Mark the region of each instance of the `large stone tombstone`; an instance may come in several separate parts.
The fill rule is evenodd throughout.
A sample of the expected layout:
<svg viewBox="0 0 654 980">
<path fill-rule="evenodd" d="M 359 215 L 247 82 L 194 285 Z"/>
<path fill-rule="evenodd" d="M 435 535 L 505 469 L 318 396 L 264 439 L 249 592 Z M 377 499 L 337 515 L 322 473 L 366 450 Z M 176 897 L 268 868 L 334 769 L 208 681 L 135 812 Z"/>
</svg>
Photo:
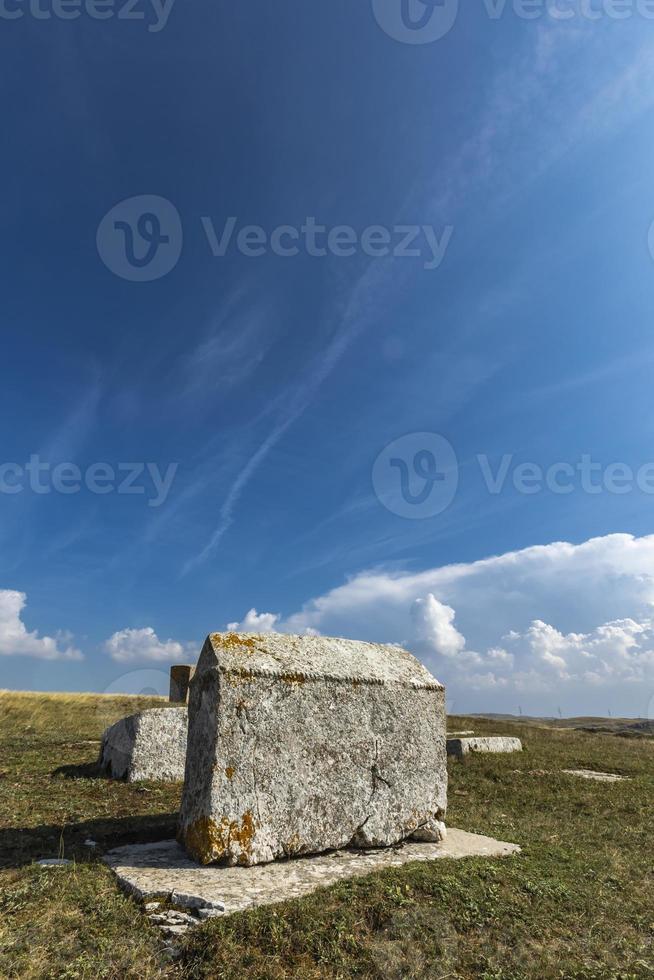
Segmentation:
<svg viewBox="0 0 654 980">
<path fill-rule="evenodd" d="M 204 645 L 191 686 L 187 761 L 178 837 L 193 858 L 204 865 L 218 860 L 230 864 L 252 865 L 294 855 L 314 853 L 350 845 L 369 848 L 395 844 L 411 836 L 428 842 L 443 839 L 447 791 L 444 689 L 412 655 L 398 647 L 311 636 L 232 634 L 209 635 Z"/>
</svg>

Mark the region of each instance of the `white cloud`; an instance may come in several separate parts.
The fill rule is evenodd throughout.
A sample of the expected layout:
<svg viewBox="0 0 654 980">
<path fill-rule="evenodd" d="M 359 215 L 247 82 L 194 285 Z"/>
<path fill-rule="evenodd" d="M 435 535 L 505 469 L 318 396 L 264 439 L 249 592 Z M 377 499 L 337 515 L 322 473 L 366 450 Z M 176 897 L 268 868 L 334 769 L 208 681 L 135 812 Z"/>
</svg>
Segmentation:
<svg viewBox="0 0 654 980">
<path fill-rule="evenodd" d="M 255 608 L 250 609 L 241 622 L 228 623 L 227 629 L 236 632 L 246 632 L 259 633 L 274 632 L 280 618 L 279 614 L 265 613 L 259 614 Z"/>
<path fill-rule="evenodd" d="M 266 613 L 259 614 L 255 608 L 252 608 L 240 622 L 232 622 L 227 624 L 227 630 L 235 632 L 250 633 L 288 632 L 281 624 L 281 618 L 280 614 Z M 301 631 L 304 635 L 313 636 L 319 636 L 320 632 L 316 629 L 307 625 Z"/>
<path fill-rule="evenodd" d="M 415 599 L 411 610 L 414 624 L 414 636 L 417 643 L 431 653 L 445 657 L 454 657 L 465 648 L 465 639 L 456 628 L 454 624 L 455 611 L 450 607 L 440 602 L 431 593 L 425 598 Z"/>
<path fill-rule="evenodd" d="M 83 659 L 83 654 L 71 645 L 70 636 L 62 631 L 56 637 L 40 636 L 37 631 L 29 632 L 20 618 L 28 600 L 24 593 L 10 590 L 0 590 L 0 656 L 23 656 L 46 660 L 61 660 L 78 661 Z"/>
<path fill-rule="evenodd" d="M 164 641 L 160 640 L 152 627 L 148 627 L 140 629 L 125 629 L 114 633 L 105 643 L 104 648 L 114 661 L 125 663 L 130 662 L 155 661 L 177 661 L 184 662 L 190 658 L 195 662 L 198 652 L 195 646 L 178 642 L 171 639 Z"/>
<path fill-rule="evenodd" d="M 364 571 L 337 588 L 306 603 L 302 610 L 275 624 L 278 630 L 301 633 L 310 628 L 326 634 L 405 644 L 423 658 L 448 689 L 456 710 L 517 710 L 518 705 L 533 713 L 553 713 L 560 704 L 566 713 L 608 712 L 645 715 L 654 710 L 654 536 L 638 537 L 616 533 L 579 544 L 557 542 L 468 563 L 436 567 L 414 574 L 377 570 Z"/>
</svg>

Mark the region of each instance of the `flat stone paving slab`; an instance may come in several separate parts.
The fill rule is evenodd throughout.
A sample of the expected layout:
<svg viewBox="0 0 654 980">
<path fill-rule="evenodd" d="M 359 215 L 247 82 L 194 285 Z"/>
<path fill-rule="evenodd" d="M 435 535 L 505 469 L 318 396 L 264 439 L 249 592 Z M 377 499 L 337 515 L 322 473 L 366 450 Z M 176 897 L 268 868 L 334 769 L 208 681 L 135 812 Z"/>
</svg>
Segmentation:
<svg viewBox="0 0 654 980">
<path fill-rule="evenodd" d="M 408 843 L 395 847 L 371 851 L 343 850 L 315 856 L 274 862 L 248 867 L 200 866 L 189 859 L 176 840 L 124 846 L 107 853 L 103 859 L 114 871 L 121 885 L 141 901 L 165 895 L 177 906 L 196 909 L 218 909 L 226 915 L 303 896 L 341 880 L 416 861 L 420 862 L 446 858 L 455 859 L 478 856 L 490 858 L 502 857 L 521 852 L 520 846 L 448 827 L 447 839 L 439 844 Z"/>
<path fill-rule="evenodd" d="M 593 771 L 584 769 L 577 770 L 562 770 L 563 773 L 590 780 L 614 783 L 616 782 L 627 781 L 629 777 L 625 777 L 620 775 Z"/>
</svg>

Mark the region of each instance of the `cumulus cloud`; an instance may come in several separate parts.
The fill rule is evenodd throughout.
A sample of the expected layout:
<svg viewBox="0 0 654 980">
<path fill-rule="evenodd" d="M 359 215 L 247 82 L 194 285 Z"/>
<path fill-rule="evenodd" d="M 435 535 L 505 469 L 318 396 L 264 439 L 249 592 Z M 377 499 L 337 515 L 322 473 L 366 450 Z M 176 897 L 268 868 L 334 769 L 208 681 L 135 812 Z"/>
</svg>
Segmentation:
<svg viewBox="0 0 654 980">
<path fill-rule="evenodd" d="M 39 635 L 37 631 L 29 632 L 22 620 L 22 613 L 27 603 L 27 596 L 22 592 L 7 590 L 0 590 L 0 656 L 23 656 L 46 660 L 59 660 L 78 661 L 83 659 L 83 654 L 72 645 L 69 634 L 61 632 L 54 637 Z"/>
<path fill-rule="evenodd" d="M 113 660 L 121 663 L 151 661 L 186 661 L 189 657 L 196 661 L 198 652 L 196 647 L 189 644 L 185 645 L 171 639 L 164 641 L 160 640 L 152 627 L 147 627 L 139 629 L 125 629 L 114 633 L 105 643 L 105 652 L 109 654 Z"/>
<path fill-rule="evenodd" d="M 439 679 L 446 683 L 456 710 L 517 710 L 518 705 L 534 713 L 554 713 L 560 704 L 567 713 L 608 712 L 645 715 L 654 711 L 654 536 L 638 537 L 616 533 L 577 544 L 556 542 L 467 563 L 435 567 L 413 574 L 383 570 L 364 571 L 333 590 L 309 601 L 301 610 L 275 623 L 278 630 L 302 633 L 311 628 L 325 634 L 405 644 L 423 658 Z"/>
<path fill-rule="evenodd" d="M 281 622 L 281 618 L 280 614 L 266 613 L 259 614 L 255 608 L 252 608 L 240 622 L 227 623 L 227 629 L 234 632 L 255 633 L 282 632 L 291 632 L 284 628 Z M 305 635 L 314 636 L 321 635 L 318 630 L 310 626 L 305 626 L 300 632 Z"/>
<path fill-rule="evenodd" d="M 441 602 L 431 593 L 427 597 L 415 599 L 411 610 L 413 619 L 415 640 L 419 646 L 424 648 L 431 653 L 445 657 L 454 657 L 465 649 L 465 638 L 456 628 L 454 624 L 455 612 L 451 607 Z"/>
<path fill-rule="evenodd" d="M 562 682 L 574 681 L 595 686 L 625 683 L 636 684 L 654 684 L 654 631 L 651 619 L 638 622 L 632 619 L 622 619 L 603 624 L 588 633 L 572 633 L 564 634 L 551 625 L 539 620 L 534 621 L 524 634 L 513 632 L 507 638 L 507 644 L 515 651 L 514 658 L 527 667 Z"/>
<path fill-rule="evenodd" d="M 259 633 L 274 632 L 280 619 L 279 614 L 267 613 L 263 613 L 259 614 L 255 608 L 251 608 L 240 622 L 229 623 L 226 629 L 236 632 L 246 632 Z"/>
</svg>

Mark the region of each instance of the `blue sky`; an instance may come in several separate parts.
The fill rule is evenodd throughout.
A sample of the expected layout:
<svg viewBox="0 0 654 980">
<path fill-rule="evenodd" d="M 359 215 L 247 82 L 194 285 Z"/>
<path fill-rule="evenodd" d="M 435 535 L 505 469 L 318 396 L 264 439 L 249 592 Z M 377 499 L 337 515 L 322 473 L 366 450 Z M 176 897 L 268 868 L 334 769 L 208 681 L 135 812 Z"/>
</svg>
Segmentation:
<svg viewBox="0 0 654 980">
<path fill-rule="evenodd" d="M 22 12 L 1 30 L 5 149 L 0 161 L 4 227 L 1 382 L 0 603 L 0 687 L 72 690 L 129 689 L 135 672 L 166 673 L 169 662 L 194 658 L 206 633 L 227 626 L 306 630 L 408 644 L 448 686 L 453 709 L 644 714 L 654 709 L 654 541 L 652 412 L 654 265 L 647 238 L 654 218 L 654 25 L 635 4 L 618 20 L 612 6 L 559 4 L 574 16 L 524 19 L 515 6 L 461 5 L 452 28 L 440 39 L 411 44 L 393 36 L 400 0 L 171 5 L 165 23 L 142 1 L 143 19 L 95 18 L 83 6 L 75 20 L 37 17 L 33 8 L 8 0 L 3 9 Z M 423 486 L 416 459 L 437 461 L 448 443 L 456 459 L 425 503 L 398 507 L 402 458 L 416 499 Z M 61 493 L 53 468 L 67 462 L 80 471 L 80 492 Z M 34 457 L 45 466 L 41 494 L 18 469 Z M 221 256 L 211 252 L 226 224 L 233 217 L 234 233 Z M 326 229 L 312 247 L 302 229 L 310 218 Z M 326 235 L 346 225 L 347 256 Z M 418 255 L 386 254 L 409 236 Z M 246 225 L 263 229 L 239 250 L 238 234 Z M 283 225 L 282 246 L 298 254 L 280 255 L 270 238 Z M 504 464 L 506 480 L 491 493 L 488 481 Z M 104 463 L 103 493 L 88 489 Z M 417 20 L 430 8 L 410 0 Z M 583 477 L 584 457 L 596 468 Z"/>
</svg>

